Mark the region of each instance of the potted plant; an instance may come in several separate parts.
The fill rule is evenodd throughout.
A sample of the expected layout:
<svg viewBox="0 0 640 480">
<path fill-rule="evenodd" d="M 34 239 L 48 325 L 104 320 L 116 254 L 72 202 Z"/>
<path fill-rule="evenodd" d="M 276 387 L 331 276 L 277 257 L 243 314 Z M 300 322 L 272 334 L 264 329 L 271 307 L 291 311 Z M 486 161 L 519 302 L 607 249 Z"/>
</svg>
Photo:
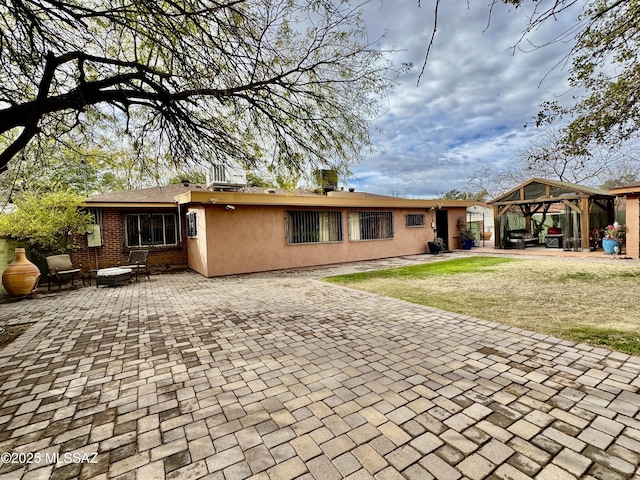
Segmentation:
<svg viewBox="0 0 640 480">
<path fill-rule="evenodd" d="M 465 220 L 462 216 L 458 218 L 456 224 L 458 232 L 460 247 L 465 250 L 470 250 L 474 243 L 475 237 L 467 225 Z"/>
<path fill-rule="evenodd" d="M 613 225 L 609 225 L 605 228 L 604 233 L 604 237 L 602 241 L 602 245 L 605 253 L 611 254 L 620 252 L 620 248 L 624 239 L 626 232 L 626 226 L 617 224 L 619 223 L 615 221 Z"/>
</svg>

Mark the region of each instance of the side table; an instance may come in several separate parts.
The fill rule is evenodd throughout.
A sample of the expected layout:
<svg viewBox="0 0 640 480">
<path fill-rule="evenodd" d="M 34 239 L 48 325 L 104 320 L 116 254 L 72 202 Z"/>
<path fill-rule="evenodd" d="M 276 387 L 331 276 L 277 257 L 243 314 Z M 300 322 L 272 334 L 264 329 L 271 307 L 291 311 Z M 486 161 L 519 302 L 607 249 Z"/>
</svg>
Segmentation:
<svg viewBox="0 0 640 480">
<path fill-rule="evenodd" d="M 545 246 L 548 248 L 562 248 L 563 246 L 563 235 L 561 234 L 549 234 L 545 235 Z"/>
</svg>

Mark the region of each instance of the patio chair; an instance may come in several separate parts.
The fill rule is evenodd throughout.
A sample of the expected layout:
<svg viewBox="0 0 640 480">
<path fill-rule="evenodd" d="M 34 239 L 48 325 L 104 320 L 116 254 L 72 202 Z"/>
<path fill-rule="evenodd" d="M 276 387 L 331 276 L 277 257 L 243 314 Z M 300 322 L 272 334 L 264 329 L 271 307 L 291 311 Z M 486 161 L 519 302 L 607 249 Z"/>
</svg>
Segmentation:
<svg viewBox="0 0 640 480">
<path fill-rule="evenodd" d="M 121 264 L 121 262 L 118 262 L 118 266 L 122 268 L 128 268 L 135 272 L 135 278 L 138 282 L 138 277 L 140 270 L 143 270 L 149 280 L 150 278 L 150 271 L 148 266 L 147 261 L 149 250 L 129 250 L 128 258 L 125 264 Z"/>
<path fill-rule="evenodd" d="M 73 265 L 69 254 L 60 254 L 46 257 L 46 261 L 48 270 L 48 291 L 50 291 L 51 285 L 51 281 L 53 280 L 58 283 L 59 291 L 63 282 L 66 278 L 70 278 L 72 287 L 73 285 L 75 276 L 79 276 L 82 280 L 84 287 L 84 276 L 82 270 L 82 264 L 77 267 Z"/>
</svg>

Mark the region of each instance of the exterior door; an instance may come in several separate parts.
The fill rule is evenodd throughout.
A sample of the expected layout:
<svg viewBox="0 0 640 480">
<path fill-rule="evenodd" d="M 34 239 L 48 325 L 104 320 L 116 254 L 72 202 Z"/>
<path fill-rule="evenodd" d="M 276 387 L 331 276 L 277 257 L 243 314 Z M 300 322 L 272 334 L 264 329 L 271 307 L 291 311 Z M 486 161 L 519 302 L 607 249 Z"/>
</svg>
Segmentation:
<svg viewBox="0 0 640 480">
<path fill-rule="evenodd" d="M 442 238 L 445 244 L 450 250 L 450 246 L 448 244 L 448 212 L 445 210 L 436 210 L 436 237 Z"/>
</svg>

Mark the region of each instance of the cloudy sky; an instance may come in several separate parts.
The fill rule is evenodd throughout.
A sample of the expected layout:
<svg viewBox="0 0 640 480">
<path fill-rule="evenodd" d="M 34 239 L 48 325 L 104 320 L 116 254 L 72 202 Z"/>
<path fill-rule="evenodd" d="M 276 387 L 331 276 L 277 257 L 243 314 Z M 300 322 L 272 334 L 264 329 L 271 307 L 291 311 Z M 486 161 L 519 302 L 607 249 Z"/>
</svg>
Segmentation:
<svg viewBox="0 0 640 480">
<path fill-rule="evenodd" d="M 422 8 L 418 8 L 416 0 L 373 0 L 365 6 L 365 19 L 371 40 L 386 34 L 381 47 L 399 50 L 392 57 L 394 63 L 411 62 L 415 68 L 398 79 L 399 84 L 385 102 L 386 108 L 374 126 L 382 131 L 372 134 L 375 152 L 354 168 L 354 176 L 345 183 L 361 191 L 412 197 L 432 198 L 454 189 L 466 190 L 469 175 L 486 167 L 503 168 L 517 164 L 517 156 L 540 131 L 534 127 L 523 128 L 537 113 L 542 102 L 568 93 L 567 69 L 553 68 L 569 50 L 570 45 L 559 43 L 536 49 L 530 44 L 544 44 L 565 31 L 576 18 L 578 12 L 572 12 L 532 33 L 514 54 L 513 48 L 527 24 L 527 12 L 500 4 L 494 7 L 488 29 L 489 14 L 488 1 L 442 0 L 439 12 L 438 29 L 427 67 L 419 85 L 416 84 L 433 26 L 433 0 L 422 0 Z"/>
</svg>

